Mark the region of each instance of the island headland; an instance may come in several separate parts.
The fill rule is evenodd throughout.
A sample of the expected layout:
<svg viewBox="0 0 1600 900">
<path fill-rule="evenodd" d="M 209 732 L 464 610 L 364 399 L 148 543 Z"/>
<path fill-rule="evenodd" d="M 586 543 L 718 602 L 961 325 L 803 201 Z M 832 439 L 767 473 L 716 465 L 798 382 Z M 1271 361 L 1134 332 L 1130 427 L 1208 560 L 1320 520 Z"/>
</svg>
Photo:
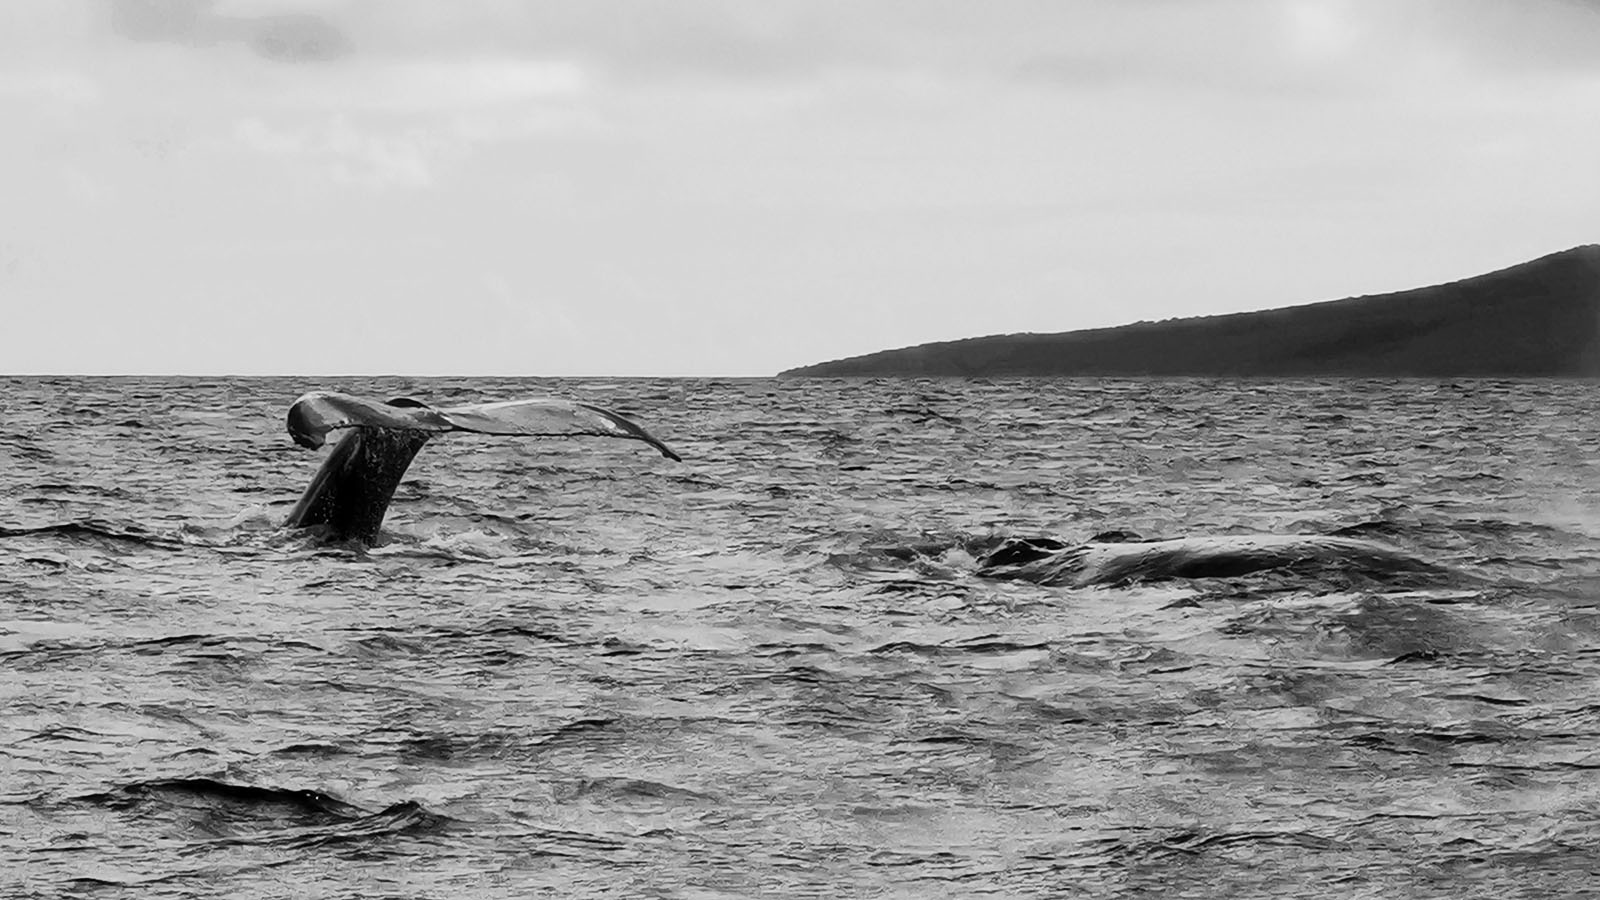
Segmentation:
<svg viewBox="0 0 1600 900">
<path fill-rule="evenodd" d="M 1600 245 L 1585 245 L 1483 275 L 1427 287 L 1261 311 L 1178 319 L 1059 333 L 1017 333 L 924 344 L 785 370 L 779 377 L 936 376 L 971 377 L 1193 376 L 1200 377 L 1600 377 Z"/>
</svg>

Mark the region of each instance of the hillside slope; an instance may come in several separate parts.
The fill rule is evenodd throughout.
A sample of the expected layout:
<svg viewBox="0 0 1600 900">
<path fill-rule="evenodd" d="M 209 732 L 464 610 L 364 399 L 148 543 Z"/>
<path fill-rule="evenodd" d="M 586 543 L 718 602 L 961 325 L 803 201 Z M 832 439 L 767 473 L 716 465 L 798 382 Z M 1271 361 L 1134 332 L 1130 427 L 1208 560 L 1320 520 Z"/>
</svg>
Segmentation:
<svg viewBox="0 0 1600 900">
<path fill-rule="evenodd" d="M 1600 245 L 1585 245 L 1484 275 L 1431 287 L 1269 310 L 1062 333 L 997 335 L 891 350 L 784 371 L 781 376 L 1464 376 L 1600 376 Z"/>
</svg>

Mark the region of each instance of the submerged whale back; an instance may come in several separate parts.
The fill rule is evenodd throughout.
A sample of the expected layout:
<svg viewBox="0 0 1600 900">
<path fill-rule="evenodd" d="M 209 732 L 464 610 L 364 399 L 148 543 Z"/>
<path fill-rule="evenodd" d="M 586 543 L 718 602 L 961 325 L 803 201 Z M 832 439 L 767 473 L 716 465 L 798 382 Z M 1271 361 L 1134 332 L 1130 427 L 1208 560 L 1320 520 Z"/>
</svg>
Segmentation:
<svg viewBox="0 0 1600 900">
<path fill-rule="evenodd" d="M 1174 579 L 1227 578 L 1273 569 L 1316 570 L 1380 576 L 1407 573 L 1427 575 L 1444 572 L 1440 567 L 1398 549 L 1369 541 L 1322 535 L 1243 535 L 1149 541 L 1092 542 L 1070 546 L 1054 540 L 1010 539 L 978 560 L 980 575 L 996 579 L 1023 580 L 1048 585 L 1067 586 L 1118 585 Z"/>
<path fill-rule="evenodd" d="M 334 447 L 286 521 L 288 527 L 323 526 L 328 539 L 341 541 L 354 539 L 369 543 L 375 540 L 395 491 L 413 459 L 432 436 L 431 432 L 383 428 L 356 428 L 349 431 Z"/>
</svg>

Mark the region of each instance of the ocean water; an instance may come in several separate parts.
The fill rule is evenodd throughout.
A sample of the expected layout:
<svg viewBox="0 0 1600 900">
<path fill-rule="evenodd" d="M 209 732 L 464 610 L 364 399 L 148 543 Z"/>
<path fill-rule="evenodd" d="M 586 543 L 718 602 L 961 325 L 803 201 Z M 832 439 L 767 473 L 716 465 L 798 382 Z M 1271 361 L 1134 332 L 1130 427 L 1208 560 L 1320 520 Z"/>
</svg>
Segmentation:
<svg viewBox="0 0 1600 900">
<path fill-rule="evenodd" d="M 4 378 L 0 392 L 0 897 L 212 897 L 1357 897 L 1591 896 L 1600 862 L 1600 385 L 1583 382 L 860 381 Z M 446 436 L 425 447 L 390 507 L 386 543 L 368 552 L 323 547 L 278 526 L 323 456 L 291 444 L 281 418 L 295 395 L 315 388 L 453 403 L 560 392 L 630 413 L 685 457 L 675 464 L 632 442 Z M 1006 535 L 1082 539 L 1111 529 L 1154 535 L 1341 533 L 1379 539 L 1458 573 L 1438 585 L 1271 575 L 1075 589 L 979 578 L 972 554 Z"/>
</svg>

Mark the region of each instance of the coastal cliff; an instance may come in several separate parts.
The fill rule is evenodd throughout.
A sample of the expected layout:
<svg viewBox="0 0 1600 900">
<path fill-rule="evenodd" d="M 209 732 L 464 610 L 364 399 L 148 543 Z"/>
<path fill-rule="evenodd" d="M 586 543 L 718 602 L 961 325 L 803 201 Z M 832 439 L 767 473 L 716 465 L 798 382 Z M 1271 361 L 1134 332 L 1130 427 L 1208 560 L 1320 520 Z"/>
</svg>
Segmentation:
<svg viewBox="0 0 1600 900">
<path fill-rule="evenodd" d="M 1585 245 L 1487 274 L 1435 286 L 1262 311 L 1169 320 L 1063 333 L 998 335 L 912 346 L 787 370 L 779 376 L 814 377 L 867 376 L 933 377 L 1110 376 L 1296 377 L 1301 376 L 1404 377 L 1600 377 L 1600 245 Z"/>
</svg>

